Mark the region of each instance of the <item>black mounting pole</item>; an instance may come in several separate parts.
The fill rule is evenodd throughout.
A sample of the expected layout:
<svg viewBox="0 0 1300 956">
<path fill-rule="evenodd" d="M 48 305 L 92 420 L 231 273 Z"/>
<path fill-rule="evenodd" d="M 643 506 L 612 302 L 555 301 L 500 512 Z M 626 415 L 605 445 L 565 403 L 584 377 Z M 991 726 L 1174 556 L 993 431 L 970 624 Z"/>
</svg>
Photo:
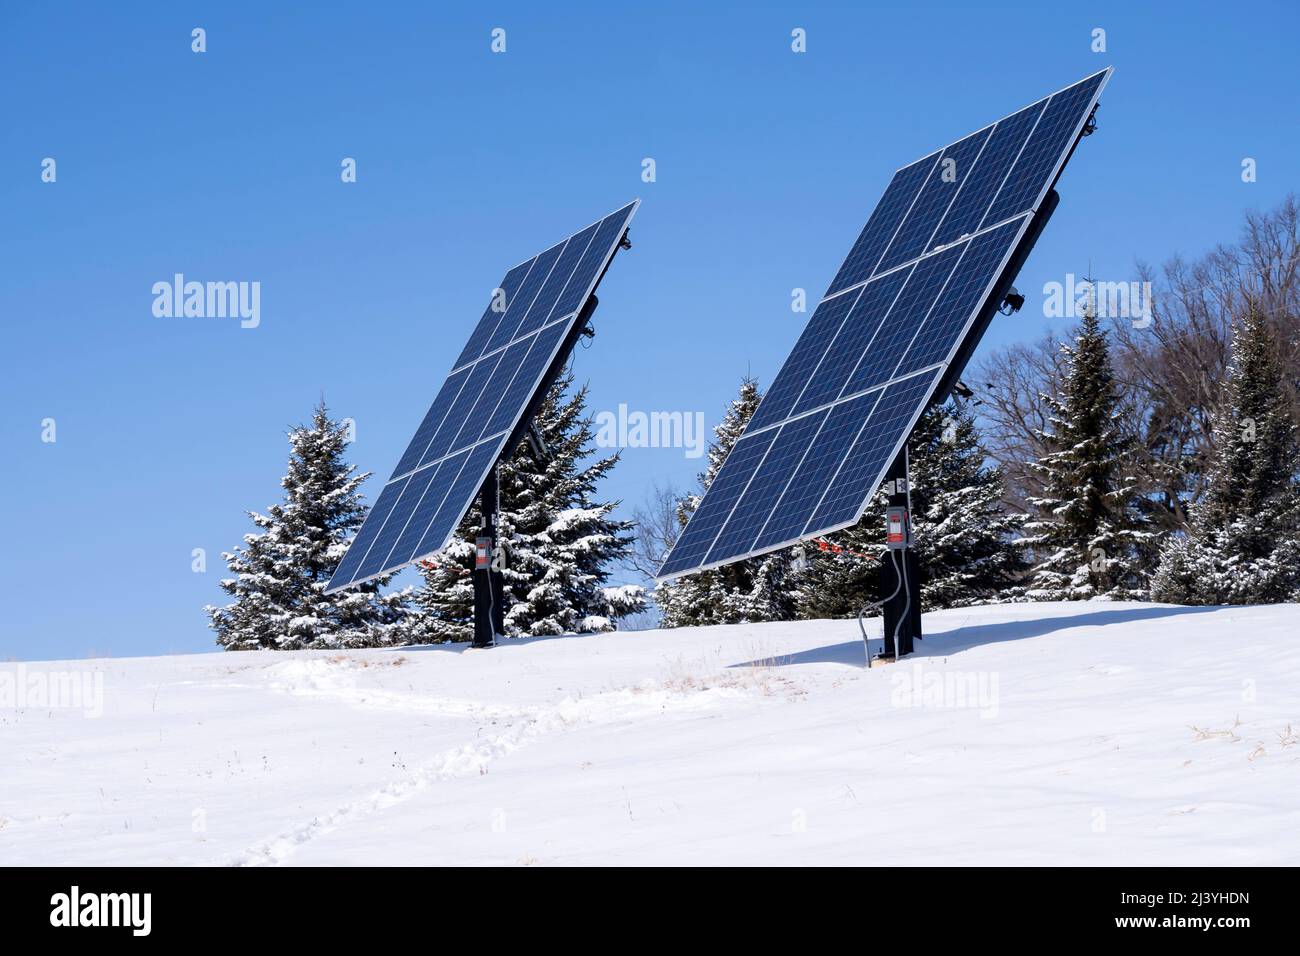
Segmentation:
<svg viewBox="0 0 1300 956">
<path fill-rule="evenodd" d="M 915 639 L 921 639 L 920 568 L 911 533 L 910 478 L 906 445 L 904 445 L 887 473 L 883 486 L 888 496 L 887 521 L 888 535 L 887 546 L 889 550 L 882 558 L 882 595 L 896 595 L 885 601 L 883 608 L 884 639 L 883 658 L 894 659 L 913 653 Z M 898 576 L 900 568 L 904 572 L 900 583 Z"/>
<path fill-rule="evenodd" d="M 475 562 L 473 574 L 474 608 L 474 648 L 493 647 L 504 634 L 504 597 L 503 576 L 500 570 L 505 553 L 498 554 L 499 531 L 498 526 L 499 500 L 498 468 L 492 467 L 482 485 L 480 497 L 481 523 L 475 546 Z"/>
<path fill-rule="evenodd" d="M 475 541 L 475 561 L 473 575 L 474 601 L 474 629 L 473 648 L 492 647 L 504 640 L 504 583 L 501 569 L 507 556 L 499 538 L 499 486 L 498 469 L 495 465 L 488 473 L 480 490 L 480 508 L 482 522 Z M 532 401 L 504 446 L 502 457 L 508 456 L 526 439 L 536 443 L 534 448 L 541 460 L 550 454 L 533 425 L 534 419 L 551 388 L 568 363 L 569 356 L 578 339 L 591 333 L 589 322 L 599 302 L 593 293 L 584 305 L 573 327 L 557 352 Z"/>
<path fill-rule="evenodd" d="M 912 542 L 911 525 L 910 476 L 905 443 L 890 468 L 882 485 L 888 496 L 888 517 L 892 540 L 894 518 L 900 517 L 901 540 L 889 542 L 890 551 L 882 559 L 882 597 L 898 592 L 895 597 L 883 602 L 884 644 L 882 658 L 890 660 L 913 653 L 914 641 L 922 638 L 920 593 L 921 575 L 918 556 Z M 933 404 L 943 403 L 953 391 L 960 388 L 960 377 L 982 335 L 1013 288 L 1013 282 L 1059 202 L 1059 196 L 1053 187 L 1048 192 L 1020 243 L 1008 261 L 943 375 L 931 399 Z M 899 582 L 898 568 L 905 569 L 904 582 Z"/>
<path fill-rule="evenodd" d="M 480 490 L 481 525 L 475 543 L 475 561 L 473 573 L 474 611 L 474 648 L 492 647 L 504 640 L 504 582 L 501 570 L 507 555 L 499 537 L 499 462 L 488 473 Z M 539 460 L 547 459 L 550 454 L 533 422 L 552 387 L 568 363 L 572 350 L 580 338 L 595 335 L 590 321 L 599 302 L 594 292 L 588 297 L 571 329 L 557 351 L 532 400 L 504 446 L 502 458 L 508 457 L 525 438 L 530 441 Z M 622 249 L 631 249 L 631 244 L 626 229 L 618 246 Z M 605 265 L 607 271 L 612 255 Z"/>
</svg>

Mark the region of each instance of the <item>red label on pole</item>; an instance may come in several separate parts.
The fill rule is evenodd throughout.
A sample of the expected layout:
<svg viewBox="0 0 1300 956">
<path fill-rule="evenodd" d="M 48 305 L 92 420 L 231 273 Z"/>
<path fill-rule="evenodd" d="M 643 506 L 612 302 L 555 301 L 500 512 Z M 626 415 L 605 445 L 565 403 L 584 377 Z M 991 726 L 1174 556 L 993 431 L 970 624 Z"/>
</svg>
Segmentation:
<svg viewBox="0 0 1300 956">
<path fill-rule="evenodd" d="M 890 508 L 887 512 L 887 546 L 893 548 L 902 548 L 907 546 L 907 515 L 905 509 L 899 508 Z"/>
</svg>

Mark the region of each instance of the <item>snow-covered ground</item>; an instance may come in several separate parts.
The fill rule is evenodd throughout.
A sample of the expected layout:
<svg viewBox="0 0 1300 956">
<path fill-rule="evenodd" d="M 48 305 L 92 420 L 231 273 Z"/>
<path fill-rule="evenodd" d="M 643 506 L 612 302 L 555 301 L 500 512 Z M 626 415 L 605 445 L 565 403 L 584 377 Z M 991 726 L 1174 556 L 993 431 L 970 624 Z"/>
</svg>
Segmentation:
<svg viewBox="0 0 1300 956">
<path fill-rule="evenodd" d="M 914 659 L 867 671 L 855 622 L 807 622 L 529 640 L 470 654 L 458 646 L 355 652 L 252 653 L 0 665 L 0 864 L 666 864 L 761 863 L 900 864 L 1300 864 L 1300 606 L 1205 609 L 1129 604 L 1039 604 L 954 610 L 926 615 L 927 637 Z"/>
</svg>

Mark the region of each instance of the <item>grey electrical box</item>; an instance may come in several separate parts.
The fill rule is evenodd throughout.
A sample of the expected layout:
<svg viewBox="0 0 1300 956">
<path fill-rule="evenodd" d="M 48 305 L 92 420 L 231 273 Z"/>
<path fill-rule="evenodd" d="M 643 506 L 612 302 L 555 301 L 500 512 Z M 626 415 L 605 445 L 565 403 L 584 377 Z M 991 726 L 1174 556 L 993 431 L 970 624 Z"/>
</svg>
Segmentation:
<svg viewBox="0 0 1300 956">
<path fill-rule="evenodd" d="M 886 509 L 887 533 L 887 547 L 892 550 L 906 549 L 910 544 L 910 526 L 907 509 L 900 506 L 891 506 Z"/>
</svg>

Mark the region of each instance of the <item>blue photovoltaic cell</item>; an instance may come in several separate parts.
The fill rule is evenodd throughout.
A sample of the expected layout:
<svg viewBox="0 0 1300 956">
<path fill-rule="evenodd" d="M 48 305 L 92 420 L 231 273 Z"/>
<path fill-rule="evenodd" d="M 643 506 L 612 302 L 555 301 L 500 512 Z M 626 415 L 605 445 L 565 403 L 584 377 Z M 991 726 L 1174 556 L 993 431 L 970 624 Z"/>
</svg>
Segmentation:
<svg viewBox="0 0 1300 956">
<path fill-rule="evenodd" d="M 408 473 L 416 468 L 435 434 L 444 421 L 448 410 L 459 394 L 465 382 L 470 377 L 470 369 L 466 368 L 453 373 L 447 378 L 395 469 L 389 480 Z"/>
<path fill-rule="evenodd" d="M 1051 98 L 982 224 L 987 227 L 1035 206 L 1050 184 L 1049 177 L 1057 164 L 1072 145 L 1090 110 L 1090 106 L 1104 79 L 1104 74 L 1098 74 Z"/>
<path fill-rule="evenodd" d="M 464 415 L 463 424 L 454 442 L 454 447 L 462 448 L 475 443 L 486 434 L 492 434 L 487 429 L 489 419 L 508 390 L 513 380 L 520 374 L 525 357 L 536 340 L 536 336 L 512 342 L 503 352 L 490 377 L 469 411 Z M 554 328 L 563 329 L 563 324 L 557 324 Z"/>
<path fill-rule="evenodd" d="M 443 547 L 465 514 L 472 499 L 540 389 L 547 374 L 624 235 L 637 205 L 633 203 L 508 271 L 421 422 L 397 466 L 332 577 L 327 592 L 387 574 Z"/>
<path fill-rule="evenodd" d="M 379 533 L 405 486 L 407 479 L 404 477 L 391 482 L 385 486 L 337 569 L 333 577 L 349 580 L 354 578 L 357 569 L 365 557 L 375 537 Z"/>
<path fill-rule="evenodd" d="M 972 169 L 991 131 L 990 127 L 964 139 L 943 151 L 934 172 L 927 181 L 901 228 L 893 239 L 875 271 L 879 274 L 920 256 L 932 248 L 929 240 Z"/>
<path fill-rule="evenodd" d="M 931 242 L 931 247 L 946 245 L 976 231 L 1047 102 L 1041 101 L 997 123 L 975 167 L 962 186 L 952 206 L 947 212 Z"/>
<path fill-rule="evenodd" d="M 490 338 L 484 350 L 485 356 L 515 339 L 517 331 L 528 313 L 538 301 L 539 293 L 547 282 L 566 244 L 562 243 L 547 250 L 537 257 L 533 267 L 501 319 L 500 323 Z"/>
<path fill-rule="evenodd" d="M 428 477 L 420 497 L 404 509 L 408 519 L 382 565 L 409 563 L 417 553 L 419 543 L 445 502 L 452 483 L 464 465 L 471 452 L 463 452 L 432 465 L 415 474 L 427 473 Z"/>
<path fill-rule="evenodd" d="M 402 559 L 404 564 L 423 556 L 440 550 L 454 532 L 469 506 L 470 501 L 477 492 L 487 471 L 496 460 L 500 450 L 500 443 L 488 442 L 477 446 L 469 452 L 468 459 L 454 476 L 448 475 L 450 489 L 414 551 Z M 444 476 L 439 475 L 439 483 L 443 484 Z"/>
<path fill-rule="evenodd" d="M 385 567 L 390 552 L 407 525 L 411 514 L 416 508 L 432 480 L 436 477 L 438 470 L 437 466 L 430 466 L 413 473 L 406 478 L 404 488 L 396 504 L 373 541 L 366 556 L 357 571 L 358 577 L 365 578 L 377 573 Z"/>
<path fill-rule="evenodd" d="M 665 574 L 695 566 L 703 562 L 715 538 L 776 435 L 775 428 L 738 441 L 678 540 L 660 574 Z"/>
<path fill-rule="evenodd" d="M 427 465 L 464 446 L 457 444 L 456 439 L 475 404 L 483 397 L 485 387 L 499 363 L 509 350 L 504 350 L 489 354 L 472 366 L 468 377 L 457 398 L 444 418 L 442 424 L 420 460 L 420 465 Z"/>
<path fill-rule="evenodd" d="M 550 321 L 562 292 L 573 277 L 575 271 L 597 231 L 599 224 L 595 224 L 570 239 L 524 319 L 514 334 L 516 338 L 529 335 Z M 553 316 L 559 318 L 562 312 Z"/>
<path fill-rule="evenodd" d="M 991 296 L 1011 281 L 1010 262 L 1041 201 L 1063 166 L 1109 75 L 1108 69 L 1046 98 L 897 171 L 747 427 L 660 569 L 659 577 L 669 577 L 763 553 L 855 522 L 940 383 L 951 378 L 949 369 L 982 310 L 993 308 Z"/>
<path fill-rule="evenodd" d="M 485 345 L 495 331 L 503 314 L 523 282 L 535 260 L 535 258 L 511 269 L 499 287 L 500 295 L 495 290 L 483 315 L 458 359 L 452 368 L 459 368 L 476 359 L 481 355 Z"/>
<path fill-rule="evenodd" d="M 918 326 L 929 310 L 964 250 L 964 244 L 949 247 L 942 252 L 919 261 L 898 296 L 882 329 L 849 377 L 843 393 L 853 394 L 878 386 L 890 380 L 899 361 L 910 344 Z"/>
<path fill-rule="evenodd" d="M 844 322 L 819 365 L 807 381 L 804 389 L 793 409 L 793 414 L 800 414 L 839 398 L 849 377 L 879 331 L 905 282 L 911 273 L 913 267 L 904 267 L 871 282 L 863 288 L 848 320 Z"/>
<path fill-rule="evenodd" d="M 857 284 L 872 275 L 881 256 L 890 240 L 937 163 L 938 154 L 933 154 L 896 172 L 884 195 L 872 213 L 849 254 L 826 293 L 826 297 Z"/>
<path fill-rule="evenodd" d="M 1024 216 L 979 235 L 968 243 L 966 250 L 916 334 L 901 363 L 890 377 L 898 378 L 948 359 L 950 350 L 955 346 L 970 314 L 970 303 L 983 300 L 985 292 L 995 278 L 1007 249 L 1011 247 L 1024 221 Z"/>
<path fill-rule="evenodd" d="M 788 358 L 751 419 L 748 428 L 756 430 L 786 418 L 819 364 L 860 294 L 859 290 L 825 300 L 818 306 Z"/>
<path fill-rule="evenodd" d="M 919 411 L 918 406 L 937 382 L 938 372 L 932 372 L 890 384 L 872 411 L 851 450 L 820 501 L 804 533 L 809 534 L 819 529 L 855 520 L 878 484 L 883 473 L 897 453 L 915 416 Z"/>
<path fill-rule="evenodd" d="M 608 261 L 609 251 L 620 242 L 635 206 L 629 206 L 612 216 L 606 218 L 600 225 L 595 238 L 575 269 L 573 277 L 560 296 L 553 313 L 557 318 L 570 313 L 575 313 L 584 305 L 589 294 L 586 290 L 599 280 L 601 270 Z"/>
<path fill-rule="evenodd" d="M 513 379 L 495 407 L 492 415 L 484 429 L 484 434 L 491 434 L 508 429 L 517 416 L 517 410 L 534 391 L 536 381 L 549 364 L 552 354 L 568 330 L 565 324 L 555 323 L 536 334 L 528 351 Z"/>
<path fill-rule="evenodd" d="M 837 405 L 833 407 L 766 524 L 753 546 L 756 551 L 780 545 L 799 537 L 834 473 L 844 459 L 863 423 L 880 396 L 880 391 L 874 391 Z"/>
<path fill-rule="evenodd" d="M 823 411 L 788 421 L 781 426 L 767 453 L 716 539 L 705 561 L 716 560 L 721 557 L 750 550 L 757 528 L 761 526 L 790 480 L 829 411 Z"/>
</svg>

